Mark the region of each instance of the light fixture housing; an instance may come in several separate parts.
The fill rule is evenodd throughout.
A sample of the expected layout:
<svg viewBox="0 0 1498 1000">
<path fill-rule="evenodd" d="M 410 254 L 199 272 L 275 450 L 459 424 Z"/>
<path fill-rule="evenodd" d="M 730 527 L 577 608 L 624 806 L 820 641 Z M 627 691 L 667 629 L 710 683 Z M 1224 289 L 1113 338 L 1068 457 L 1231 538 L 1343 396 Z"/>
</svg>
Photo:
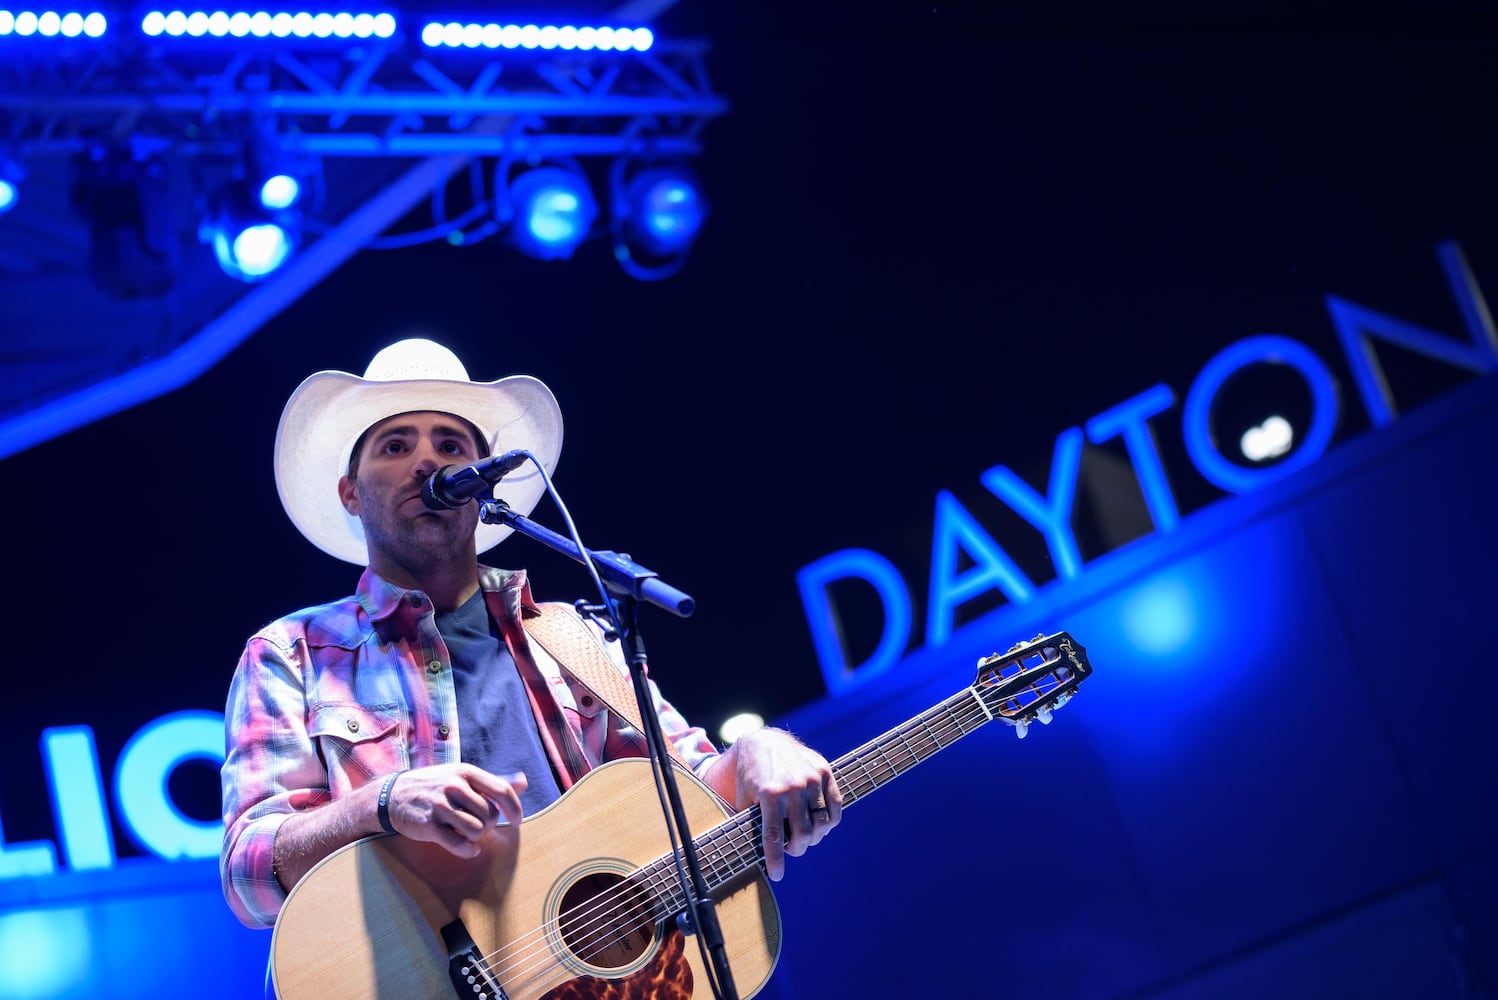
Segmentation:
<svg viewBox="0 0 1498 1000">
<path fill-rule="evenodd" d="M 174 286 L 180 253 L 178 233 L 172 215 L 167 164 L 160 158 L 123 147 L 99 146 L 88 149 L 78 157 L 71 195 L 72 208 L 90 225 L 88 268 L 94 286 L 117 298 L 128 299 L 163 296 Z"/>
<path fill-rule="evenodd" d="M 301 216 L 294 208 L 270 209 L 261 202 L 258 185 L 244 177 L 235 177 L 221 185 L 209 195 L 199 233 L 201 240 L 212 248 L 220 268 L 231 277 L 249 284 L 265 280 L 282 267 L 297 251 L 301 235 Z"/>
<path fill-rule="evenodd" d="M 540 260 L 568 259 L 591 234 L 599 210 L 587 177 L 580 168 L 572 164 L 551 162 L 524 169 L 510 178 L 504 164 L 496 180 L 496 217 L 501 224 L 508 226 L 507 239 L 522 254 Z"/>
<path fill-rule="evenodd" d="M 680 271 L 708 216 L 710 208 L 698 176 L 682 162 L 642 163 L 622 159 L 615 161 L 610 176 L 611 218 L 611 238 L 616 259 L 627 273 L 640 280 L 659 280 Z"/>
</svg>

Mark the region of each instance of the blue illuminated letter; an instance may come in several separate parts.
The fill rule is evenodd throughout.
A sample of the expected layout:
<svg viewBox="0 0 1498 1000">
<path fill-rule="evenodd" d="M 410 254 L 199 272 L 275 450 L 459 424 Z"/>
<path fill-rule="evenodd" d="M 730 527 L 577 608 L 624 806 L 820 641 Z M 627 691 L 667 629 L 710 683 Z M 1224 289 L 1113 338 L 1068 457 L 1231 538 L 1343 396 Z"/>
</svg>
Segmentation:
<svg viewBox="0 0 1498 1000">
<path fill-rule="evenodd" d="M 1335 380 L 1321 359 L 1299 342 L 1282 336 L 1268 334 L 1239 340 L 1212 358 L 1199 374 L 1186 397 L 1183 418 L 1184 441 L 1194 464 L 1206 479 L 1228 492 L 1244 494 L 1314 463 L 1327 449 L 1335 430 L 1338 404 Z M 1311 425 L 1299 447 L 1280 463 L 1260 469 L 1247 469 L 1228 460 L 1217 451 L 1211 435 L 1211 408 L 1217 392 L 1242 369 L 1256 363 L 1288 364 L 1305 378 L 1312 393 Z"/>
<path fill-rule="evenodd" d="M 0 880 L 44 876 L 53 874 L 56 869 L 56 853 L 54 845 L 48 841 L 31 841 L 13 845 L 5 845 L 3 823 L 0 823 Z"/>
<path fill-rule="evenodd" d="M 188 759 L 200 758 L 222 763 L 224 756 L 223 716 L 205 711 L 183 711 L 160 717 L 138 731 L 123 749 L 116 769 L 115 794 L 121 820 L 141 845 L 167 860 L 217 857 L 221 843 L 223 828 L 220 821 L 198 821 L 184 815 L 171 800 L 167 782 L 174 768 Z"/>
<path fill-rule="evenodd" d="M 76 870 L 105 869 L 114 866 L 115 858 L 112 834 L 104 806 L 105 801 L 93 731 L 86 725 L 46 729 L 42 734 L 41 741 L 63 853 L 69 868 Z"/>
<path fill-rule="evenodd" d="M 817 655 L 829 695 L 838 695 L 886 670 L 897 661 L 909 639 L 912 616 L 910 597 L 905 583 L 895 566 L 878 553 L 863 549 L 849 549 L 833 553 L 801 569 L 796 576 Z M 842 623 L 832 606 L 827 590 L 828 584 L 841 579 L 862 579 L 874 587 L 880 598 L 885 614 L 883 631 L 876 649 L 861 665 L 846 665 Z"/>
<path fill-rule="evenodd" d="M 1370 341 L 1376 337 L 1449 364 L 1483 375 L 1498 370 L 1498 335 L 1480 289 L 1457 244 L 1447 241 L 1436 249 L 1472 341 L 1468 344 L 1334 296 L 1326 296 L 1326 304 L 1372 423 L 1377 427 L 1393 421 L 1396 406 Z"/>
<path fill-rule="evenodd" d="M 1034 585 L 1004 551 L 981 527 L 951 493 L 943 491 L 938 493 L 933 538 L 926 642 L 930 647 L 942 645 L 950 637 L 954 607 L 995 586 L 1017 604 L 1028 600 L 1034 592 Z M 973 568 L 959 575 L 957 571 L 959 547 L 966 551 L 976 563 Z"/>
<path fill-rule="evenodd" d="M 1081 428 L 1069 428 L 1057 436 L 1047 497 L 1043 497 L 1008 467 L 996 466 L 983 473 L 981 479 L 988 489 L 1043 533 L 1060 578 L 1074 578 L 1079 574 L 1082 560 L 1070 522 L 1074 503 L 1083 439 Z"/>
<path fill-rule="evenodd" d="M 1174 405 L 1174 395 L 1170 387 L 1162 383 L 1105 411 L 1086 423 L 1087 436 L 1094 443 L 1101 443 L 1121 435 L 1135 470 L 1147 508 L 1157 529 L 1162 532 L 1170 531 L 1179 524 L 1180 516 L 1176 502 L 1167 480 L 1156 442 L 1147 421 Z"/>
</svg>

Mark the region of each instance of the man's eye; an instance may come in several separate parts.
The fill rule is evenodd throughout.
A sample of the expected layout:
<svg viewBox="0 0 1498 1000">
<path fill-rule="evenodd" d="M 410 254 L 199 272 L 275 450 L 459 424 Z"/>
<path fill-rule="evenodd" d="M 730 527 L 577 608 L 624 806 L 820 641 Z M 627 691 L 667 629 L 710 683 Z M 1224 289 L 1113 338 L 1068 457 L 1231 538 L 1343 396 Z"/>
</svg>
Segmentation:
<svg viewBox="0 0 1498 1000">
<path fill-rule="evenodd" d="M 400 454 L 406 450 L 404 442 L 397 439 L 390 439 L 383 446 L 382 451 L 387 454 Z"/>
<path fill-rule="evenodd" d="M 442 444 L 441 448 L 445 453 L 452 454 L 462 454 L 465 450 L 462 444 L 456 441 L 447 441 Z"/>
</svg>

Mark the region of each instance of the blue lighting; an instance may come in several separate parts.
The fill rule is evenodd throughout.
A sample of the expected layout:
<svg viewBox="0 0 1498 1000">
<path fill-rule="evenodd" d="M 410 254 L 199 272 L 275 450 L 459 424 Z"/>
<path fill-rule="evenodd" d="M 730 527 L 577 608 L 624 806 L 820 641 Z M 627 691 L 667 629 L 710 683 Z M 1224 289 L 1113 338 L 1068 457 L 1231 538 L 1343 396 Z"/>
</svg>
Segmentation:
<svg viewBox="0 0 1498 1000">
<path fill-rule="evenodd" d="M 123 749 L 116 768 L 115 793 L 121 821 L 140 844 L 164 859 L 216 857 L 224 830 L 220 820 L 199 821 L 186 816 L 173 802 L 168 789 L 169 778 L 178 765 L 198 758 L 220 766 L 224 760 L 222 715 L 205 711 L 182 711 L 163 716 L 137 732 Z"/>
<path fill-rule="evenodd" d="M 867 549 L 850 549 L 836 552 L 802 568 L 797 574 L 798 585 L 811 629 L 814 644 L 828 692 L 835 696 L 887 670 L 899 660 L 909 641 L 913 615 L 908 588 L 896 567 L 885 557 Z M 843 641 L 843 625 L 831 602 L 828 589 L 834 581 L 861 580 L 871 585 L 878 595 L 885 614 L 882 633 L 875 649 L 861 664 L 847 664 Z"/>
<path fill-rule="evenodd" d="M 655 168 L 642 171 L 631 179 L 625 191 L 625 212 L 632 241 L 648 252 L 662 257 L 684 252 L 696 237 L 706 216 L 707 207 L 696 180 L 682 168 Z"/>
<path fill-rule="evenodd" d="M 287 210 L 272 212 L 261 206 L 259 191 L 252 193 L 243 181 L 235 180 L 213 192 L 200 232 L 203 241 L 211 246 L 221 269 L 232 278 L 251 283 L 263 280 L 285 264 L 297 248 L 299 233 L 297 212 Z"/>
<path fill-rule="evenodd" d="M 53 808 L 67 865 L 72 870 L 110 869 L 115 863 L 114 847 L 108 819 L 104 809 L 103 788 L 93 730 L 87 726 L 48 728 L 42 734 L 42 747 L 52 790 Z"/>
<path fill-rule="evenodd" d="M 284 264 L 292 251 L 292 239 L 286 229 L 273 221 L 245 226 L 237 230 L 219 233 L 214 237 L 213 246 L 220 265 L 230 276 L 251 282 L 266 277 Z"/>
<path fill-rule="evenodd" d="M 1241 494 L 1291 474 L 1314 463 L 1328 449 L 1335 432 L 1338 415 L 1338 399 L 1335 378 L 1325 364 L 1305 346 L 1286 337 L 1265 334 L 1242 339 L 1217 354 L 1202 369 L 1187 395 L 1183 415 L 1183 434 L 1191 460 L 1204 477 L 1226 491 Z M 1258 364 L 1281 364 L 1290 367 L 1304 378 L 1312 395 L 1311 424 L 1298 447 L 1279 463 L 1256 469 L 1247 469 L 1228 460 L 1217 450 L 1212 429 L 1212 405 L 1218 392 L 1246 367 Z"/>
<path fill-rule="evenodd" d="M 100 37 L 107 29 L 107 20 L 102 13 L 60 12 L 48 10 L 41 11 L 0 9 L 0 36 L 8 36 L 56 38 Z"/>
<path fill-rule="evenodd" d="M 277 173 L 263 180 L 259 190 L 259 200 L 262 207 L 272 211 L 278 211 L 290 208 L 298 202 L 302 194 L 300 181 L 294 176 L 284 173 Z"/>
<path fill-rule="evenodd" d="M 507 49 L 514 50 L 647 51 L 654 45 L 654 35 L 648 28 L 602 27 L 591 26 L 441 22 L 429 22 L 421 29 L 420 38 L 427 47 Z"/>
<path fill-rule="evenodd" d="M 561 259 L 570 257 L 581 242 L 588 236 L 597 214 L 597 205 L 586 180 L 581 174 L 564 168 L 547 166 L 527 171 L 511 184 L 510 194 L 514 207 L 515 224 L 511 237 L 517 248 L 527 255 L 541 259 Z"/>
<path fill-rule="evenodd" d="M 0 967 L 5 970 L 3 995 L 7 997 L 35 999 L 84 993 L 93 972 L 93 945 L 87 913 L 82 907 L 40 908 L 0 914 Z"/>
<path fill-rule="evenodd" d="M 9 180 L 0 177 L 0 214 L 4 214 L 13 208 L 18 201 L 19 193 L 16 184 Z"/>
<path fill-rule="evenodd" d="M 141 32 L 149 36 L 229 38 L 365 39 L 393 37 L 397 28 L 394 16 L 388 13 L 311 12 L 291 12 L 203 10 L 151 10 L 142 17 Z"/>
<path fill-rule="evenodd" d="M 1126 597 L 1120 615 L 1120 623 L 1124 635 L 1133 647 L 1150 656 L 1167 657 L 1187 647 L 1198 632 L 1199 614 L 1196 599 L 1190 586 L 1180 576 L 1160 575 L 1142 584 Z"/>
</svg>

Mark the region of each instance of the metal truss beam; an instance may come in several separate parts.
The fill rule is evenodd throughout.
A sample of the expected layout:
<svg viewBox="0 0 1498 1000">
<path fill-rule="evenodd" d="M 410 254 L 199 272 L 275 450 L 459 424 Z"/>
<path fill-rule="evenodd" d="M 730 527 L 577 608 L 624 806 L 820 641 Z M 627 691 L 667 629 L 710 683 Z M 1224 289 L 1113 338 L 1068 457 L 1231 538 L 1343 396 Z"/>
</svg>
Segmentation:
<svg viewBox="0 0 1498 1000">
<path fill-rule="evenodd" d="M 76 152 L 104 141 L 129 139 L 135 147 L 187 154 L 233 153 L 251 134 L 289 153 L 357 157 L 469 154 L 616 155 L 647 151 L 683 156 L 698 151 L 700 131 L 707 121 L 726 112 L 726 102 L 712 90 L 703 61 L 708 47 L 698 42 L 660 42 L 648 52 L 519 51 L 515 52 L 427 49 L 408 39 L 397 38 L 336 47 L 317 41 L 274 40 L 233 47 L 181 41 L 42 53 L 19 52 L 0 62 L 0 115 L 5 137 L 16 150 L 40 154 Z M 472 134 L 466 126 L 480 116 L 510 116 L 513 126 L 500 134 Z"/>
</svg>

